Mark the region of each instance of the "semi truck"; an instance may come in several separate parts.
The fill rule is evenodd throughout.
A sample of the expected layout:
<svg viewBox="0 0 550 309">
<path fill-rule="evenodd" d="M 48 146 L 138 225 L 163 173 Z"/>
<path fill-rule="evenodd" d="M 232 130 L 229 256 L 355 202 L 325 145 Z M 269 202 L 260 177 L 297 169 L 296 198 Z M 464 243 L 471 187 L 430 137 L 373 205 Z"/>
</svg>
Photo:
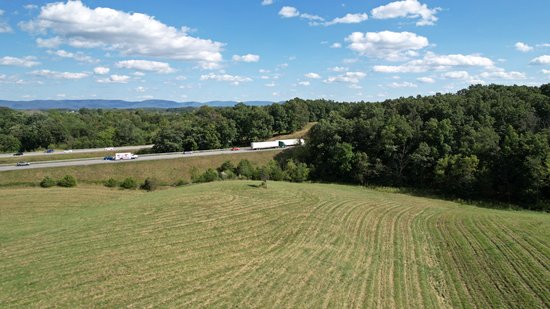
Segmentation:
<svg viewBox="0 0 550 309">
<path fill-rule="evenodd" d="M 280 140 L 261 142 L 252 142 L 250 147 L 254 150 L 262 149 L 277 148 L 284 148 L 290 146 L 301 145 L 305 144 L 303 139 L 283 139 L 285 140 Z"/>
<path fill-rule="evenodd" d="M 116 153 L 114 159 L 115 161 L 122 160 L 126 160 L 137 159 L 138 157 L 139 156 L 131 153 Z"/>
</svg>

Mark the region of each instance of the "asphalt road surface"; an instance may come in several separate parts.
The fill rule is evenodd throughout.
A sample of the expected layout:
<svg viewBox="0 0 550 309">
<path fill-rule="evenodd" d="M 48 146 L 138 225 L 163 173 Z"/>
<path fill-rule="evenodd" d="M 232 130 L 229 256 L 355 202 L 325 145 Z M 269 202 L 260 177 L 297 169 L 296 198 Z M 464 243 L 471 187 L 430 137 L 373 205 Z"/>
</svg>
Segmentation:
<svg viewBox="0 0 550 309">
<path fill-rule="evenodd" d="M 136 146 L 130 146 L 112 147 L 112 149 L 101 148 L 81 149 L 74 149 L 69 153 L 84 153 L 103 152 L 107 151 L 124 152 L 128 152 L 146 148 L 152 148 L 154 145 L 140 145 Z M 60 150 L 56 150 L 51 153 L 47 153 L 43 151 L 37 152 L 25 152 L 24 155 L 20 157 L 23 162 L 25 157 L 32 156 L 46 156 L 51 155 L 70 154 Z M 15 157 L 11 152 L 6 154 L 0 154 L 0 158 L 7 157 Z"/>
<path fill-rule="evenodd" d="M 246 152 L 275 151 L 280 149 L 273 149 L 253 150 L 249 148 L 241 148 L 241 150 L 232 151 L 229 149 L 198 151 L 196 151 L 189 153 L 179 153 L 154 154 L 140 155 L 138 159 L 132 160 L 121 160 L 117 161 L 107 160 L 103 160 L 103 158 L 90 158 L 82 159 L 62 160 L 35 162 L 32 163 L 28 166 L 16 166 L 15 164 L 5 165 L 0 165 L 0 171 L 22 170 L 29 169 L 46 168 L 72 166 L 80 166 L 100 164 L 120 164 L 141 161 L 160 160 L 180 158 L 217 155 L 224 154 L 234 154 Z M 120 151 L 121 148 L 115 149 Z M 143 148 L 143 146 L 135 146 L 139 147 Z"/>
</svg>

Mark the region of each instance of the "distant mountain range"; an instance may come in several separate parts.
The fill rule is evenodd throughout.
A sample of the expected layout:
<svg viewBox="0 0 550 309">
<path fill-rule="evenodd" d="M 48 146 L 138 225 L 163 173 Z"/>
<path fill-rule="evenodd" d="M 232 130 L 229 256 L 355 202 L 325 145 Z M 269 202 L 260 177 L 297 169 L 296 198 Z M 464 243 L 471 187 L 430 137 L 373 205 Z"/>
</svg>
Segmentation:
<svg viewBox="0 0 550 309">
<path fill-rule="evenodd" d="M 232 101 L 227 101 L 193 102 L 178 102 L 166 100 L 148 100 L 136 102 L 120 100 L 97 100 L 43 100 L 21 101 L 14 101 L 0 100 L 0 106 L 23 110 L 65 109 L 76 110 L 81 108 L 122 109 L 155 108 L 167 109 L 170 108 L 190 108 L 206 105 L 214 107 L 228 107 L 235 105 L 240 102 Z M 260 106 L 268 105 L 274 103 L 269 101 L 247 101 L 242 103 L 247 105 Z"/>
</svg>

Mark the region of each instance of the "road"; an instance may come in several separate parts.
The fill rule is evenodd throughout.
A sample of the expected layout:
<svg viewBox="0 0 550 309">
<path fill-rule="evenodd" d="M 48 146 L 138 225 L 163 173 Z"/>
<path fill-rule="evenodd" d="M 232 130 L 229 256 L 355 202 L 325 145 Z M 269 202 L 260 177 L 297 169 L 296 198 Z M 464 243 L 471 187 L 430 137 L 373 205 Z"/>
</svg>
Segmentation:
<svg viewBox="0 0 550 309">
<path fill-rule="evenodd" d="M 136 146 L 129 146 L 113 147 L 113 149 L 100 148 L 82 149 L 75 149 L 70 153 L 86 153 L 101 152 L 110 151 L 123 152 L 128 151 L 128 152 L 137 150 L 145 148 L 152 148 L 154 145 L 140 145 Z M 56 150 L 51 153 L 47 153 L 42 151 L 38 152 L 25 152 L 24 157 L 33 156 L 44 156 L 51 155 L 70 154 L 60 150 Z M 13 157 L 13 153 L 3 153 L 5 154 L 0 154 L 0 158 Z M 22 156 L 22 161 L 24 159 Z"/>
<path fill-rule="evenodd" d="M 15 164 L 5 165 L 0 165 L 0 171 L 22 170 L 31 169 L 61 167 L 72 166 L 81 166 L 101 164 L 122 164 L 132 162 L 172 159 L 180 158 L 217 155 L 226 154 L 235 154 L 247 152 L 275 151 L 280 149 L 273 149 L 253 150 L 250 148 L 241 148 L 242 150 L 232 151 L 228 149 L 197 151 L 190 153 L 180 153 L 182 152 L 175 153 L 155 154 L 141 155 L 137 160 L 125 160 L 117 161 L 103 160 L 103 158 L 93 158 L 79 159 L 65 160 L 47 161 L 35 162 L 28 166 L 16 166 Z M 139 148 L 144 146 L 135 146 Z"/>
</svg>

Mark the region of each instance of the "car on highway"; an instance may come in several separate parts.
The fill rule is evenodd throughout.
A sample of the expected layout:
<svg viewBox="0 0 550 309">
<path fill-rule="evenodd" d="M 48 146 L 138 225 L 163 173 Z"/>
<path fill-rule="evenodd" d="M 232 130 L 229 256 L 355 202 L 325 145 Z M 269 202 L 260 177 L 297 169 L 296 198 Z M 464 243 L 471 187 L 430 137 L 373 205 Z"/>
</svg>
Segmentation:
<svg viewBox="0 0 550 309">
<path fill-rule="evenodd" d="M 104 160 L 113 160 L 114 162 L 115 158 L 116 157 L 111 156 L 107 156 L 102 159 Z"/>
<path fill-rule="evenodd" d="M 69 150 L 64 150 L 64 153 L 71 153 L 74 151 L 71 149 L 67 149 Z"/>
<path fill-rule="evenodd" d="M 30 166 L 30 163 L 28 162 L 19 162 L 15 165 L 18 166 Z"/>
<path fill-rule="evenodd" d="M 114 147 L 106 147 L 105 150 L 114 150 Z"/>
<path fill-rule="evenodd" d="M 23 152 L 16 152 L 18 153 L 14 153 L 13 156 L 22 156 L 23 154 Z"/>
<path fill-rule="evenodd" d="M 238 147 L 233 147 L 232 146 L 231 151 L 235 151 L 242 150 Z"/>
<path fill-rule="evenodd" d="M 43 152 L 47 153 L 53 153 L 54 151 L 54 149 L 48 149 Z"/>
</svg>

